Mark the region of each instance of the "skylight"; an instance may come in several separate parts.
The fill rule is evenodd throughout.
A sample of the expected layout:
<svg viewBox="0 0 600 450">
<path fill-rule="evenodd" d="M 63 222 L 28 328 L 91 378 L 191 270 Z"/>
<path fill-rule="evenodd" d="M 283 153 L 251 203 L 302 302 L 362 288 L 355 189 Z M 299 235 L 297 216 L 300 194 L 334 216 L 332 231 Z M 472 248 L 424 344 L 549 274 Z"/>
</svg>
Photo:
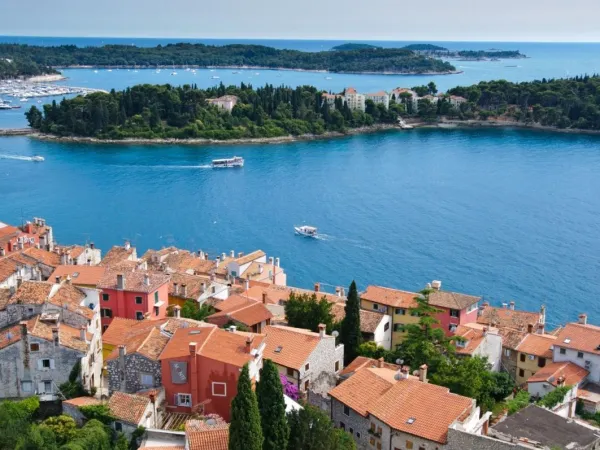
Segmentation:
<svg viewBox="0 0 600 450">
<path fill-rule="evenodd" d="M 276 353 L 280 353 L 282 350 L 282 346 L 278 346 L 274 351 Z"/>
<path fill-rule="evenodd" d="M 569 338 L 565 338 L 564 341 L 564 343 L 569 344 L 571 341 L 571 339 Z"/>
<path fill-rule="evenodd" d="M 411 417 L 405 422 L 408 424 L 413 424 L 416 420 L 416 418 L 412 417 Z"/>
</svg>

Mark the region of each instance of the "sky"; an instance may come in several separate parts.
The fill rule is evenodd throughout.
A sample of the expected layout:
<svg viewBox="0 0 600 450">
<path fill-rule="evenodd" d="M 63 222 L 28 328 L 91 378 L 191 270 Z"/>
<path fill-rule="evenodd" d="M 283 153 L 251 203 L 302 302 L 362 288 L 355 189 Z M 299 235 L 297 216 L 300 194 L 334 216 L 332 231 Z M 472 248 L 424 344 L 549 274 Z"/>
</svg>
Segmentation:
<svg viewBox="0 0 600 450">
<path fill-rule="evenodd" d="M 249 0 L 59 0 L 0 0 L 1 35 L 108 37 L 254 38 L 291 39 L 473 41 L 600 42 L 600 27 L 597 20 L 600 15 L 600 0 L 505 0 L 493 2 L 482 0 Z"/>
</svg>

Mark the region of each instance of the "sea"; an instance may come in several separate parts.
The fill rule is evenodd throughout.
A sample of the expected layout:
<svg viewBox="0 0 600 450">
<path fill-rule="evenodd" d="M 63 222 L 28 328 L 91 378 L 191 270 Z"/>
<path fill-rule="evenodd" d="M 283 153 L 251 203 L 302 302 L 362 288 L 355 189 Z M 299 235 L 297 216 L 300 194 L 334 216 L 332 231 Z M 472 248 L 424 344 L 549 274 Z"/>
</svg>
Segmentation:
<svg viewBox="0 0 600 450">
<path fill-rule="evenodd" d="M 210 146 L 77 144 L 40 141 L 24 137 L 0 137 L 0 221 L 17 224 L 34 216 L 45 217 L 55 228 L 55 236 L 60 243 L 94 243 L 105 251 L 129 239 L 142 254 L 146 249 L 172 245 L 193 250 L 203 249 L 215 258 L 220 252 L 261 250 L 281 259 L 289 285 L 309 288 L 317 281 L 330 291 L 356 280 L 361 289 L 372 284 L 417 291 L 436 278 L 445 289 L 478 295 L 496 305 L 513 300 L 519 309 L 538 310 L 541 304 L 547 305 L 549 328 L 576 319 L 580 312 L 588 312 L 591 322 L 600 324 L 600 304 L 594 294 L 600 291 L 600 136 L 505 129 L 462 130 L 419 129 L 296 143 Z M 519 50 L 529 58 L 494 62 L 455 62 L 462 74 L 436 76 L 346 75 L 273 70 L 211 71 L 160 70 L 64 70 L 67 85 L 117 90 L 140 83 L 198 84 L 201 88 L 219 83 L 311 85 L 336 92 L 350 85 L 363 92 L 435 82 L 439 90 L 495 79 L 522 81 L 597 73 L 600 66 L 600 44 L 447 42 L 438 44 L 451 49 L 493 49 Z M 47 45 L 98 45 L 113 43 L 151 46 L 181 41 L 174 39 L 4 37 L 0 41 Z M 250 43 L 301 50 L 326 50 L 343 41 L 205 40 L 196 41 L 209 44 Z M 235 155 L 245 157 L 244 169 L 212 170 L 210 160 Z M 22 110 L 0 111 L 0 128 L 25 126 Z M 318 226 L 321 239 L 295 237 L 292 227 L 303 224 Z M 401 46 L 407 42 L 370 42 L 384 47 Z M 39 164 L 28 159 L 42 154 L 46 161 Z"/>
</svg>

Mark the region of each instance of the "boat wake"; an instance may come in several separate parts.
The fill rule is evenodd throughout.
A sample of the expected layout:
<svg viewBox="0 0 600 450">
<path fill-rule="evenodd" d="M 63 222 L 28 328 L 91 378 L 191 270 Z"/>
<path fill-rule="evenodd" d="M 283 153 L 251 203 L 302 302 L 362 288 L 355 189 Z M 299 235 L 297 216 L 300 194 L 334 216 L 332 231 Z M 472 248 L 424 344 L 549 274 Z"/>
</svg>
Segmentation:
<svg viewBox="0 0 600 450">
<path fill-rule="evenodd" d="M 119 167 L 131 169 L 176 169 L 174 170 L 181 169 L 209 169 L 213 167 L 209 164 L 204 165 L 114 165 L 114 167 Z"/>
<path fill-rule="evenodd" d="M 0 159 L 10 159 L 14 160 L 31 161 L 35 161 L 34 157 L 24 156 L 5 154 L 0 154 Z"/>
</svg>

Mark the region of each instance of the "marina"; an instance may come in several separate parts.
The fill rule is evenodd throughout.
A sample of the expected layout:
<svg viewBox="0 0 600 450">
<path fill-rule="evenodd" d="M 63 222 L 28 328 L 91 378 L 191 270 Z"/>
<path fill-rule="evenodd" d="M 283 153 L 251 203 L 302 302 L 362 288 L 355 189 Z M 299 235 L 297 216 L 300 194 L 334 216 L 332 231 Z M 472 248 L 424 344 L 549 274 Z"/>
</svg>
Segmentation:
<svg viewBox="0 0 600 450">
<path fill-rule="evenodd" d="M 27 103 L 33 98 L 52 97 L 56 96 L 79 95 L 77 94 L 85 95 L 95 92 L 108 92 L 102 89 L 61 85 L 49 83 L 40 83 L 23 80 L 0 80 L 0 109 L 16 109 L 20 107 L 16 102 L 23 104 Z"/>
</svg>

